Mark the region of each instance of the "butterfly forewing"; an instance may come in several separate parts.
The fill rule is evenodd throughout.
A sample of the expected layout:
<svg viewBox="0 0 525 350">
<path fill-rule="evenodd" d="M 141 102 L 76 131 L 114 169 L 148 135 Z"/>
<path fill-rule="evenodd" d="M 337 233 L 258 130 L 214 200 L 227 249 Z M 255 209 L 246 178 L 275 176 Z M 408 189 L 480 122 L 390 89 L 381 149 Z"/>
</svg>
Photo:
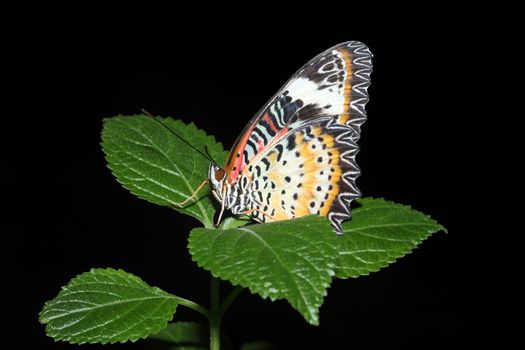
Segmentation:
<svg viewBox="0 0 525 350">
<path fill-rule="evenodd" d="M 304 65 L 252 119 L 245 128 L 230 151 L 225 169 L 229 183 L 240 181 L 248 182 L 243 187 L 249 196 L 254 199 L 247 210 L 256 220 L 263 222 L 293 218 L 316 213 L 328 217 L 338 232 L 342 232 L 340 223 L 350 217 L 350 202 L 361 194 L 354 183 L 360 172 L 354 160 L 359 148 L 356 143 L 360 136 L 360 127 L 366 119 L 365 105 L 368 100 L 367 88 L 370 84 L 370 75 L 372 70 L 371 53 L 363 43 L 353 41 L 340 44 L 322 53 Z"/>
</svg>

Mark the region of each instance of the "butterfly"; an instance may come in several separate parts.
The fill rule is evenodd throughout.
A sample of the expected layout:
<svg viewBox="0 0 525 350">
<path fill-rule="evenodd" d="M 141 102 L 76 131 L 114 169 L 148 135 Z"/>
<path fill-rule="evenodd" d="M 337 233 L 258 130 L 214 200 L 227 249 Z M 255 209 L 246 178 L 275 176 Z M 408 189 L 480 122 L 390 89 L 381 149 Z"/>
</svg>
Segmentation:
<svg viewBox="0 0 525 350">
<path fill-rule="evenodd" d="M 354 158 L 359 150 L 357 142 L 360 137 L 360 128 L 367 118 L 365 106 L 369 99 L 367 90 L 372 70 L 372 54 L 366 45 L 357 41 L 349 41 L 337 45 L 321 53 L 300 68 L 249 122 L 241 132 L 231 150 L 224 167 L 210 163 L 207 181 L 203 182 L 196 192 L 207 182 L 211 187 L 213 195 L 221 205 L 220 221 L 225 208 L 235 215 L 247 215 L 261 223 L 298 218 L 310 214 L 317 214 L 327 217 L 338 234 L 342 233 L 341 223 L 351 218 L 350 203 L 361 195 L 356 185 L 356 178 L 361 174 Z M 180 205 L 194 197 L 194 194 Z"/>
</svg>

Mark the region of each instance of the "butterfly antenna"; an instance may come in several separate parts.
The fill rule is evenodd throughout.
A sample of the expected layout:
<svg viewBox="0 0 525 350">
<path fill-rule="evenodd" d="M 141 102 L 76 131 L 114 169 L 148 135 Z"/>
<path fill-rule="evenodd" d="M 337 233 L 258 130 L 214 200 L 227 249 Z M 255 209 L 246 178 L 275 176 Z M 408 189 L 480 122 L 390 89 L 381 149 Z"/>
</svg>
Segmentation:
<svg viewBox="0 0 525 350">
<path fill-rule="evenodd" d="M 176 133 L 170 128 L 160 121 L 153 115 L 145 109 L 141 109 L 142 112 L 149 117 L 161 125 L 166 129 L 169 131 L 187 145 L 202 155 L 214 164 L 216 164 L 216 163 L 211 156 L 210 156 L 206 146 L 205 147 L 206 154 L 194 146 L 182 137 Z"/>
<path fill-rule="evenodd" d="M 209 158 L 213 163 L 215 165 L 217 165 L 217 162 L 215 161 L 214 160 L 210 153 L 209 154 L 208 148 L 205 144 L 205 151 Z"/>
</svg>

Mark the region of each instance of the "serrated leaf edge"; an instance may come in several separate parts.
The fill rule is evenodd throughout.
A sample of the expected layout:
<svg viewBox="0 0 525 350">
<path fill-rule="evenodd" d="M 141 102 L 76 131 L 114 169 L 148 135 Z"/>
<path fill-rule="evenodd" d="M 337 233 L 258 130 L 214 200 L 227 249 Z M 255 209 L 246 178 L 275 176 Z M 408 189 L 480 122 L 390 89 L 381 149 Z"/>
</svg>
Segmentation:
<svg viewBox="0 0 525 350">
<path fill-rule="evenodd" d="M 150 329 L 150 334 L 143 336 L 134 337 L 124 340 L 111 340 L 92 341 L 88 340 L 79 342 L 74 340 L 75 335 L 62 337 L 60 335 L 56 336 L 50 329 L 49 320 L 43 319 L 44 312 L 47 306 L 51 305 L 54 301 L 63 291 L 67 291 L 69 285 L 76 279 L 98 271 L 110 272 L 119 274 L 123 273 L 129 275 L 134 279 L 151 287 L 165 294 L 169 297 L 172 297 L 172 295 L 155 286 L 150 286 L 139 277 L 122 269 L 116 269 L 110 267 L 106 268 L 93 268 L 74 277 L 64 286 L 62 286 L 56 297 L 51 300 L 45 302 L 44 306 L 39 313 L 39 322 L 46 325 L 46 334 L 52 338 L 55 342 L 64 341 L 73 344 L 81 345 L 84 344 L 110 344 L 131 342 L 133 343 L 141 339 L 146 339 L 151 335 L 159 332 L 168 326 L 168 324 L 172 321 L 177 308 L 178 304 L 174 303 L 174 307 L 172 309 L 171 316 L 166 320 L 164 324 Z"/>
<path fill-rule="evenodd" d="M 345 276 L 343 277 L 337 276 L 337 267 L 335 268 L 336 272 L 335 277 L 341 279 L 358 278 L 363 276 L 367 276 L 371 274 L 379 271 L 397 262 L 397 261 L 410 254 L 417 249 L 418 249 L 422 242 L 429 238 L 433 234 L 442 231 L 448 234 L 448 230 L 429 215 L 415 209 L 410 205 L 399 203 L 393 201 L 387 200 L 382 197 L 364 197 L 357 200 L 360 205 L 362 201 L 380 201 L 386 203 L 390 203 L 416 212 L 429 222 L 421 223 L 421 226 L 428 225 L 428 226 L 433 225 L 437 226 L 437 230 L 433 228 L 428 230 L 425 236 L 415 240 L 407 240 L 414 246 L 406 250 L 402 250 L 401 255 L 395 256 L 389 253 L 388 257 L 393 257 L 394 260 L 382 261 L 378 262 L 378 268 L 367 269 L 365 272 L 360 272 L 358 268 L 354 269 L 354 271 L 359 271 L 357 275 L 351 276 Z M 374 209 L 391 208 L 393 206 L 366 208 L 364 206 L 353 209 L 353 214 Z M 348 231 L 344 231 L 344 226 L 342 230 L 346 233 Z"/>
</svg>

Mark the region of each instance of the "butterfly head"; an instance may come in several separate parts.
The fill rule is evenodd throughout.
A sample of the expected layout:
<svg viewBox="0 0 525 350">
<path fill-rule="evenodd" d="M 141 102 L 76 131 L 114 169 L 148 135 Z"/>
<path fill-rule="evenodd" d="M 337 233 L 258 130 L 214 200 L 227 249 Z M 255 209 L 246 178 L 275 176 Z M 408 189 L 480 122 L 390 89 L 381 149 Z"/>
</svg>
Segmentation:
<svg viewBox="0 0 525 350">
<path fill-rule="evenodd" d="M 213 163 L 210 163 L 209 167 L 208 176 L 208 180 L 210 184 L 213 194 L 218 201 L 222 203 L 223 197 L 223 190 L 226 177 L 226 173 L 224 169 Z"/>
</svg>

